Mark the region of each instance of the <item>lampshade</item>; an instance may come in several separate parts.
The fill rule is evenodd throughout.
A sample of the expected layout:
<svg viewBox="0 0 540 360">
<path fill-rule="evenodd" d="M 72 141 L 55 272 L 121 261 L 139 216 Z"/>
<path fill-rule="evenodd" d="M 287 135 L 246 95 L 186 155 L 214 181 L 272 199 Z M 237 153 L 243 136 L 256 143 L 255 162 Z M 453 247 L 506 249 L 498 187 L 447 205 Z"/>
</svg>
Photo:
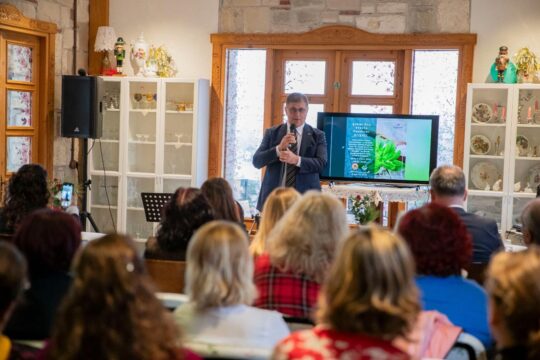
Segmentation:
<svg viewBox="0 0 540 360">
<path fill-rule="evenodd" d="M 114 50 L 114 46 L 117 38 L 115 32 L 113 28 L 108 26 L 99 26 L 98 29 L 94 46 L 94 51 L 98 52 L 103 51 L 109 51 Z"/>
</svg>

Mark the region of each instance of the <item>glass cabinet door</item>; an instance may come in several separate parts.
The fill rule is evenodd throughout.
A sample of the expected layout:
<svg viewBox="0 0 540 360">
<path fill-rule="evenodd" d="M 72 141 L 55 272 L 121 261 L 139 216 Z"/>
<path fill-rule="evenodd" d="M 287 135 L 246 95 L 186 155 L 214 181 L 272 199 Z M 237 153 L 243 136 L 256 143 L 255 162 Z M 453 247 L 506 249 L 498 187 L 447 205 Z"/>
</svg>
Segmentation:
<svg viewBox="0 0 540 360">
<path fill-rule="evenodd" d="M 121 113 L 120 109 L 121 89 L 121 81 L 103 81 L 104 88 L 102 101 L 103 107 L 102 137 L 98 141 L 94 141 L 92 149 L 92 170 L 105 171 L 119 172 L 120 145 L 120 131 Z"/>
<path fill-rule="evenodd" d="M 165 82 L 165 97 L 166 101 L 165 106 L 164 141 L 163 171 L 164 175 L 182 175 L 190 178 L 192 174 L 193 134 L 194 112 L 194 83 L 190 82 Z"/>
<path fill-rule="evenodd" d="M 153 235 L 153 223 L 147 222 L 144 211 L 142 200 L 141 193 L 146 192 L 155 192 L 155 177 L 131 176 L 127 176 L 127 185 L 126 189 L 127 193 L 126 200 L 127 198 L 126 204 L 127 208 L 126 213 L 126 232 L 131 235 L 136 239 L 142 239 L 146 240 L 149 236 Z"/>
<path fill-rule="evenodd" d="M 129 83 L 129 113 L 127 133 L 127 141 L 128 145 L 127 158 L 127 173 L 142 173 L 155 174 L 156 170 L 155 157 L 156 159 L 157 123 L 157 82 L 152 82 L 134 81 Z"/>
<path fill-rule="evenodd" d="M 118 224 L 118 195 L 119 177 L 112 175 L 103 176 L 101 175 L 92 175 L 90 191 L 91 205 L 89 210 L 100 232 L 107 233 L 116 231 Z M 90 226 L 90 224 L 87 224 L 87 230 L 93 230 Z"/>
</svg>

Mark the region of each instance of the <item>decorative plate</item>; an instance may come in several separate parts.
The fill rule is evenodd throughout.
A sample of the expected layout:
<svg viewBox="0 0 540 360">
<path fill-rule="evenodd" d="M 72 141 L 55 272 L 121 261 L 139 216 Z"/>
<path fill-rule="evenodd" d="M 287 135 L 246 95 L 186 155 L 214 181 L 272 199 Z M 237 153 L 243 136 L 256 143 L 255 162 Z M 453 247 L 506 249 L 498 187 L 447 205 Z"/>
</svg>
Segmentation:
<svg viewBox="0 0 540 360">
<path fill-rule="evenodd" d="M 489 153 L 491 146 L 491 142 L 486 136 L 482 135 L 478 134 L 480 135 L 476 135 L 472 136 L 470 145 L 471 149 L 472 152 L 477 155 L 485 155 Z"/>
<path fill-rule="evenodd" d="M 527 182 L 529 183 L 529 187 L 533 189 L 535 193 L 538 186 L 539 184 L 540 186 L 540 164 L 531 167 L 528 172 Z"/>
<path fill-rule="evenodd" d="M 530 146 L 528 138 L 522 135 L 518 135 L 516 139 L 516 145 L 519 156 L 527 156 L 528 154 L 529 146 Z"/>
<path fill-rule="evenodd" d="M 493 163 L 489 162 L 478 162 L 472 167 L 470 177 L 471 181 L 475 188 L 482 190 L 486 189 L 487 185 L 491 188 L 495 182 L 499 179 L 500 175 L 498 168 Z"/>
<path fill-rule="evenodd" d="M 475 105 L 474 104 L 472 111 L 472 120 L 477 123 L 486 123 L 490 121 L 493 115 L 493 113 L 491 107 L 487 104 L 483 103 L 479 103 Z"/>
</svg>

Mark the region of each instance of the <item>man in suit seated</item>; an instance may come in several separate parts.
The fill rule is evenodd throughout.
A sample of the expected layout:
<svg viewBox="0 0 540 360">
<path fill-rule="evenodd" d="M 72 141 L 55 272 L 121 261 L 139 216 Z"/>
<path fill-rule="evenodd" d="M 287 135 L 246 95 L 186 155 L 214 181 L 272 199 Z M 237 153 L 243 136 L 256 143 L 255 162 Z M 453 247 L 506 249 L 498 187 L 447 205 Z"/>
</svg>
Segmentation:
<svg viewBox="0 0 540 360">
<path fill-rule="evenodd" d="M 467 196 L 465 177 L 462 169 L 456 166 L 448 165 L 443 165 L 435 169 L 430 176 L 430 190 L 432 201 L 452 208 L 460 217 L 465 224 L 472 237 L 473 243 L 473 254 L 472 263 L 477 264 L 487 264 L 494 252 L 504 249 L 504 247 L 499 234 L 497 225 L 495 221 L 466 211 L 463 206 Z"/>
<path fill-rule="evenodd" d="M 521 216 L 522 222 L 522 226 L 523 240 L 527 246 L 533 244 L 540 245 L 540 198 L 536 198 L 528 203 L 522 212 Z"/>
<path fill-rule="evenodd" d="M 253 156 L 253 164 L 258 170 L 266 166 L 266 170 L 258 198 L 257 209 L 261 211 L 265 201 L 272 190 L 280 186 L 294 187 L 301 193 L 314 189 L 321 190 L 319 174 L 327 164 L 327 147 L 324 132 L 305 123 L 308 110 L 308 98 L 302 93 L 290 93 L 286 100 L 285 110 L 287 117 L 287 123 L 278 125 L 266 130 L 261 144 Z"/>
</svg>

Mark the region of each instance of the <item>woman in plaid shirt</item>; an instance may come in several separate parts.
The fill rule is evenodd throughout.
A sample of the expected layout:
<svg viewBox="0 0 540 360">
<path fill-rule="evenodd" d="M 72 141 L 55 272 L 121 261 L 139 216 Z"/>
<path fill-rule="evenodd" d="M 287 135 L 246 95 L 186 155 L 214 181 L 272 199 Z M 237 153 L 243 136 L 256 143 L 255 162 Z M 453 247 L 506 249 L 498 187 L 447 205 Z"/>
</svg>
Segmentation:
<svg viewBox="0 0 540 360">
<path fill-rule="evenodd" d="M 315 307 L 320 287 L 332 260 L 339 240 L 343 238 L 347 232 L 347 227 L 345 210 L 342 204 L 335 196 L 314 191 L 309 192 L 296 202 L 285 214 L 270 234 L 267 242 L 268 250 L 255 260 L 255 282 L 258 292 L 258 297 L 253 305 L 262 308 L 276 310 L 286 315 L 301 318 L 310 318 Z"/>
</svg>

